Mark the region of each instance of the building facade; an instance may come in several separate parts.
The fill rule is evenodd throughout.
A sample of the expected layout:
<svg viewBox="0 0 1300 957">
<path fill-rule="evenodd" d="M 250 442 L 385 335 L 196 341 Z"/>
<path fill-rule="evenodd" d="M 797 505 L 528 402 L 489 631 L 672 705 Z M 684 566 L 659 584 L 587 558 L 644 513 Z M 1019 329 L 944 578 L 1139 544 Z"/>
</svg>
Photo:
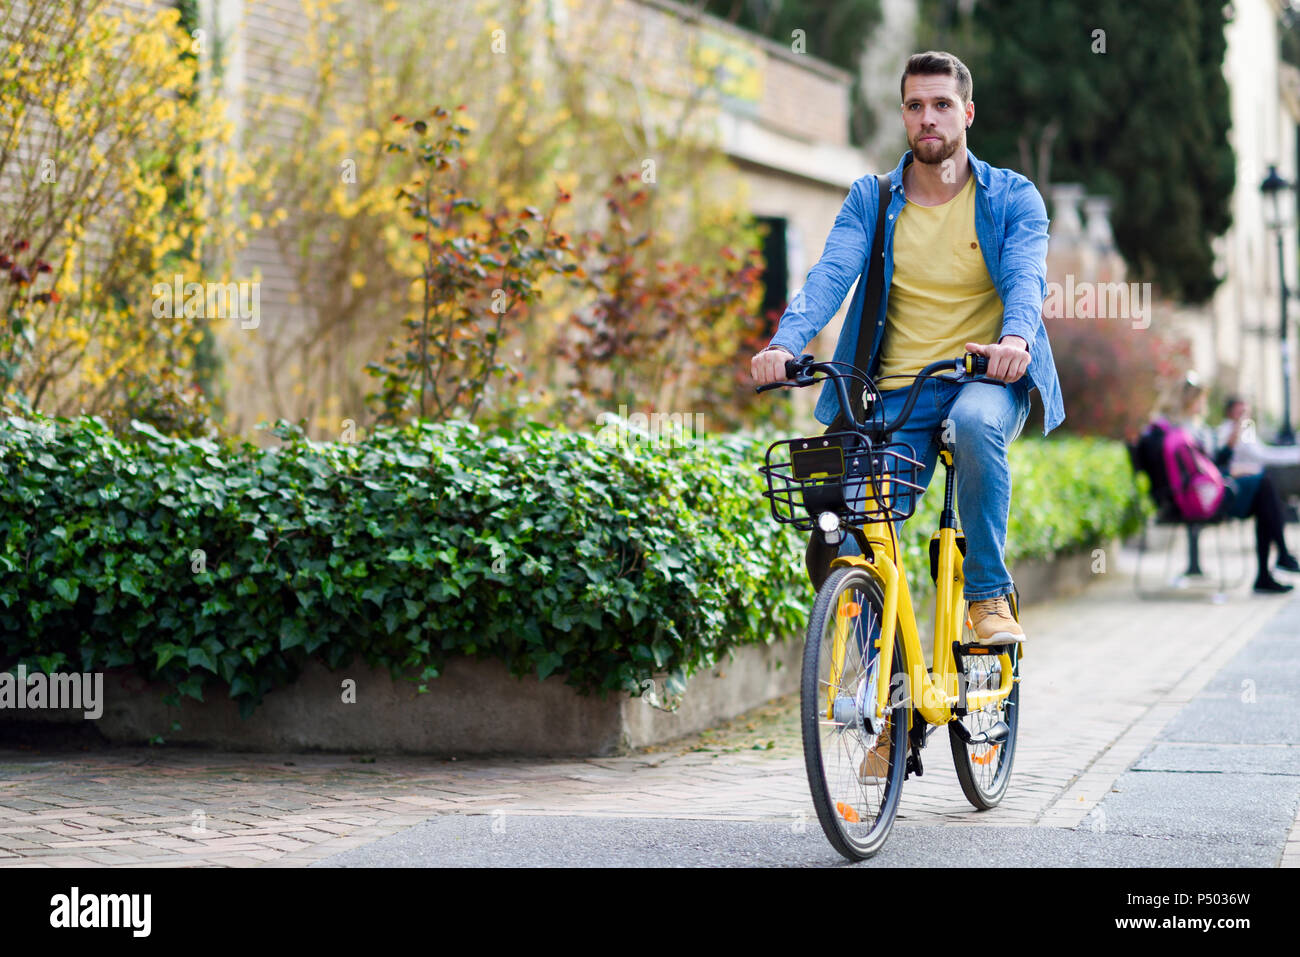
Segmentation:
<svg viewBox="0 0 1300 957">
<path fill-rule="evenodd" d="M 527 68 L 546 85 L 557 81 L 558 71 L 575 69 L 611 73 L 613 96 L 593 98 L 592 109 L 626 111 L 643 119 L 648 130 L 659 95 L 697 96 L 699 59 L 716 64 L 708 92 L 680 134 L 710 139 L 724 152 L 751 213 L 770 228 L 765 252 L 780 259 L 769 267 L 770 301 L 785 300 L 815 260 L 852 181 L 875 167 L 847 141 L 851 74 L 819 60 L 797 36 L 788 44 L 775 43 L 671 0 L 535 0 L 523 6 L 531 36 L 551 30 L 557 39 L 550 57 L 533 45 Z M 204 18 L 221 34 L 226 68 L 222 82 L 237 124 L 246 118 L 245 100 L 249 89 L 293 88 L 312 79 L 285 69 L 288 53 L 303 34 L 302 0 L 200 0 Z M 294 270 L 265 235 L 252 230 L 240 271 L 260 278 L 263 337 L 289 336 L 314 320 L 294 292 Z M 232 395 L 232 419 L 246 426 L 254 418 L 277 414 L 294 420 L 302 409 L 291 390 L 292 371 L 277 367 L 278 385 Z M 584 32 L 595 24 L 620 52 L 608 57 L 592 56 Z M 483 27 L 466 4 L 464 26 L 455 33 L 464 42 L 487 41 Z M 271 348 L 248 350 L 249 360 L 280 353 Z M 288 138 L 288 129 L 268 128 L 257 135 Z M 430 38 L 430 57 L 436 62 L 442 38 Z M 839 319 L 825 332 L 832 344 Z M 299 391 L 320 391 L 321 385 L 299 385 Z"/>
<path fill-rule="evenodd" d="M 1284 0 L 1233 0 L 1233 19 L 1226 28 L 1227 47 L 1224 69 L 1230 92 L 1232 127 L 1229 136 L 1236 155 L 1236 186 L 1232 199 L 1232 227 L 1216 241 L 1219 274 L 1224 279 L 1211 303 L 1202 309 L 1176 309 L 1177 327 L 1191 338 L 1196 368 L 1215 382 L 1221 391 L 1244 393 L 1252 399 L 1262 432 L 1266 434 L 1281 420 L 1283 360 L 1280 337 L 1281 298 L 1278 268 L 1284 268 L 1286 285 L 1293 295 L 1297 290 L 1297 197 L 1295 191 L 1281 197 L 1282 224 L 1273 228 L 1270 204 L 1260 189 L 1272 164 L 1289 183 L 1297 181 L 1297 136 L 1300 131 L 1300 72 L 1281 60 L 1279 26 Z M 1292 420 L 1297 416 L 1295 319 L 1300 303 L 1289 304 Z M 1279 264 L 1277 237 L 1281 234 L 1284 254 Z"/>
</svg>

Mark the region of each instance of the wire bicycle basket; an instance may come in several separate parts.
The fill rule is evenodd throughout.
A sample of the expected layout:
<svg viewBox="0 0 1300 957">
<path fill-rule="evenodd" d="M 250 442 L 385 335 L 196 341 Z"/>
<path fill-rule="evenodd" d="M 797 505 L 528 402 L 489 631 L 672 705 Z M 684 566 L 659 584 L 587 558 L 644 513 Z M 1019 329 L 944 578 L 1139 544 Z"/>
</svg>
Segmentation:
<svg viewBox="0 0 1300 957">
<path fill-rule="evenodd" d="M 914 513 L 921 490 L 917 480 L 921 465 L 911 447 L 903 442 L 873 446 L 858 432 L 837 432 L 810 438 L 800 438 L 778 441 L 768 448 L 764 465 L 758 468 L 766 477 L 768 490 L 762 494 L 769 500 L 775 521 L 806 531 L 813 529 L 819 515 L 828 511 L 838 514 L 843 522 L 854 526 L 883 521 L 904 521 Z"/>
</svg>

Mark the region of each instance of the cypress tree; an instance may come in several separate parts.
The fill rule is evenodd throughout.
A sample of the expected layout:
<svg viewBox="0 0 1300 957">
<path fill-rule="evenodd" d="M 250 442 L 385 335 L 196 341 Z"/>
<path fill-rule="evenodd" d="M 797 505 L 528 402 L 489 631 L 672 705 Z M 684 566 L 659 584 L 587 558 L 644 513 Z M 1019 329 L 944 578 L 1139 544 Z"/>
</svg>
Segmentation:
<svg viewBox="0 0 1300 957">
<path fill-rule="evenodd" d="M 1111 217 L 1117 246 L 1138 281 L 1151 281 L 1162 293 L 1193 304 L 1206 301 L 1216 289 L 1210 240 L 1229 228 L 1235 160 L 1228 138 L 1230 123 L 1228 88 L 1223 76 L 1225 9 L 1215 0 L 1100 0 L 1089 7 L 1032 0 L 978 0 L 967 15 L 954 0 L 922 0 L 920 47 L 948 48 L 973 70 L 976 119 L 969 136 L 972 149 L 984 160 L 1018 170 L 1033 179 L 1046 198 L 1051 181 L 1076 181 L 1114 200 Z"/>
</svg>

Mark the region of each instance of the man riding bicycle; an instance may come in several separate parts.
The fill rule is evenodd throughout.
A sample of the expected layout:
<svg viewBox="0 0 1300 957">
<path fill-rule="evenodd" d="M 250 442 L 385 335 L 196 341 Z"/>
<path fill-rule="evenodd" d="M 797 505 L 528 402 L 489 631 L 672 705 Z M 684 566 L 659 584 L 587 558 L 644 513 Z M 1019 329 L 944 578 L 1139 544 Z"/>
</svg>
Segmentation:
<svg viewBox="0 0 1300 957">
<path fill-rule="evenodd" d="M 772 342 L 752 359 L 751 371 L 758 386 L 785 379 L 785 361 L 799 354 L 830 320 L 856 278 L 857 288 L 837 343 L 834 360 L 853 362 L 859 334 L 873 335 L 867 373 L 880 384 L 885 415 L 891 422 L 907 396 L 906 380 L 931 362 L 968 351 L 988 357 L 987 377 L 1008 384 L 972 383 L 960 386 L 939 376 L 926 381 L 912 416 L 893 438 L 914 448 L 923 467 L 917 482 L 926 488 L 934 471 L 940 440 L 951 443 L 957 470 L 957 502 L 968 547 L 963 566 L 969 618 L 979 643 L 1023 641 L 1026 635 L 1011 614 L 1008 597 L 1015 587 L 1003 560 L 1012 489 L 1006 448 L 1021 432 L 1029 410 L 1029 393 L 1036 388 L 1044 405 L 1044 435 L 1064 419 L 1057 373 L 1040 311 L 1046 295 L 1047 216 L 1041 195 L 1027 177 L 980 161 L 967 149 L 966 132 L 974 118 L 971 74 L 952 54 L 931 51 L 910 56 L 901 80 L 903 121 L 910 146 L 889 178 L 884 241 L 884 285 L 879 316 L 861 315 L 878 210 L 878 180 L 869 174 L 855 181 L 830 233 L 822 255 L 782 317 Z M 840 410 L 833 383 L 826 384 L 818 400 L 815 417 L 828 426 Z M 855 538 L 846 535 L 839 554 L 858 554 Z"/>
</svg>

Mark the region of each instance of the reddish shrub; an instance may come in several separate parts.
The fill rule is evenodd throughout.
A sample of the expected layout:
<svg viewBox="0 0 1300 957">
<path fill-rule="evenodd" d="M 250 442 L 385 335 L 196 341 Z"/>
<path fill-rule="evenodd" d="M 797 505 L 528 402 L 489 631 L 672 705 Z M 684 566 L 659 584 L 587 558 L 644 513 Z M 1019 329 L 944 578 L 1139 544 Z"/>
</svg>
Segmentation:
<svg viewBox="0 0 1300 957">
<path fill-rule="evenodd" d="M 1066 416 L 1062 431 L 1124 440 L 1135 437 L 1150 416 L 1159 399 L 1184 375 L 1192 362 L 1189 342 L 1157 332 L 1154 326 L 1136 328 L 1129 322 L 1112 318 L 1045 318 L 1062 390 Z M 1041 422 L 1041 407 L 1035 404 L 1034 420 Z"/>
</svg>

